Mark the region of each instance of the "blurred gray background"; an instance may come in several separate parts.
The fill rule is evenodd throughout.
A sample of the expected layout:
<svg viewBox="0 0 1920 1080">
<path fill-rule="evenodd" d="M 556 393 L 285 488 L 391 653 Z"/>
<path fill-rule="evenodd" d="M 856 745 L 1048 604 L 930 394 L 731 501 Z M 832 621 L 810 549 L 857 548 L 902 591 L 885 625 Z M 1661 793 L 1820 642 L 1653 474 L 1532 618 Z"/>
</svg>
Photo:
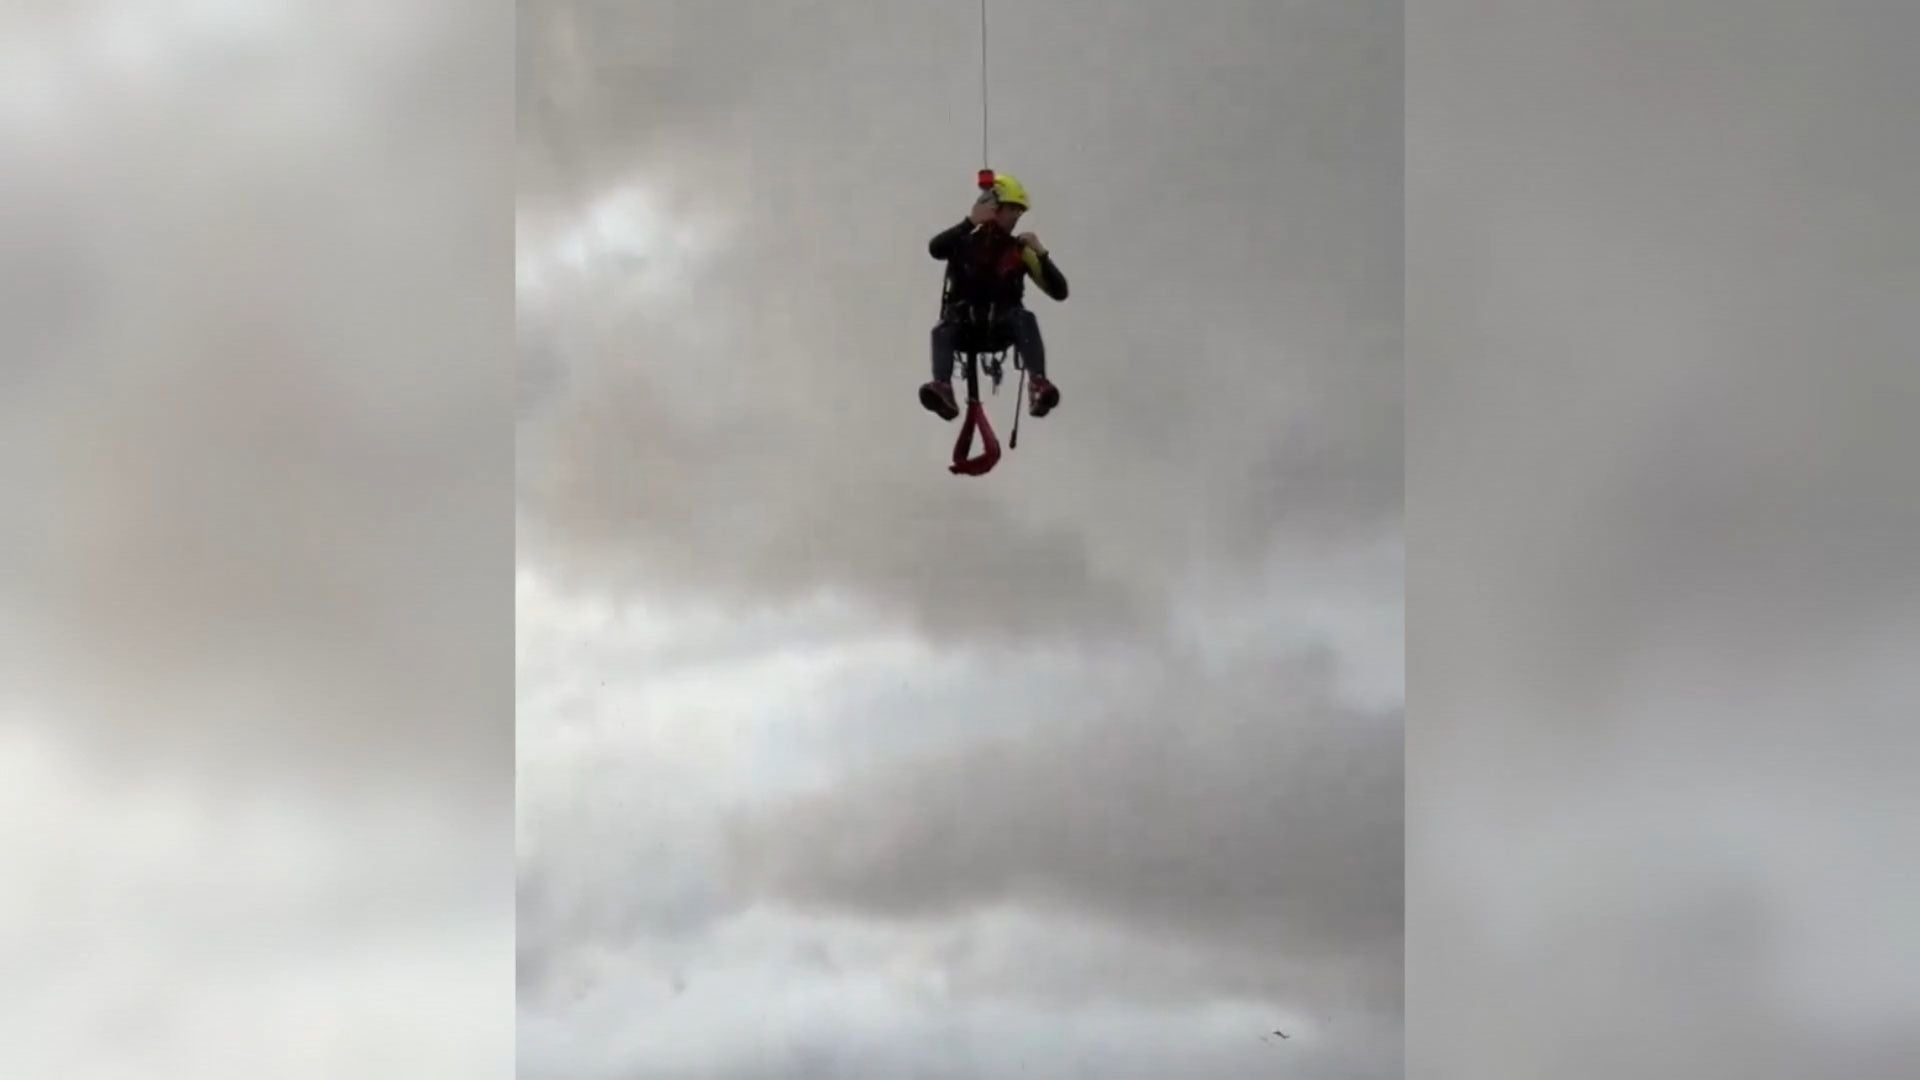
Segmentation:
<svg viewBox="0 0 1920 1080">
<path fill-rule="evenodd" d="M 1916 260 L 1920 11 L 1913 3 L 1587 0 L 1532 3 L 1452 2 L 1408 5 L 1409 790 L 1408 1075 L 1446 1080 L 1631 1077 L 1888 1080 L 1920 1074 L 1920 880 L 1915 877 L 1920 630 L 1915 335 Z"/>
<path fill-rule="evenodd" d="M 512 601 L 511 12 L 504 4 L 69 1 L 7 4 L 0 15 L 0 515 L 0 1076 L 66 1080 L 507 1077 L 512 1057 Z"/>
</svg>

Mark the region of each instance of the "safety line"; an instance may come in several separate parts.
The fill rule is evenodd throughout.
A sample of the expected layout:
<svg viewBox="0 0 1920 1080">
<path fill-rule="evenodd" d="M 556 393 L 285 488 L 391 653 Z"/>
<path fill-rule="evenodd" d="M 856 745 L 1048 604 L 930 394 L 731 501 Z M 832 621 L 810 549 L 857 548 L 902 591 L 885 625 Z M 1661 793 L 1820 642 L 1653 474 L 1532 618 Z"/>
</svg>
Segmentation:
<svg viewBox="0 0 1920 1080">
<path fill-rule="evenodd" d="M 981 88 L 982 123 L 982 170 L 991 166 L 988 150 L 988 41 L 987 4 L 986 0 L 980 0 Z"/>
</svg>

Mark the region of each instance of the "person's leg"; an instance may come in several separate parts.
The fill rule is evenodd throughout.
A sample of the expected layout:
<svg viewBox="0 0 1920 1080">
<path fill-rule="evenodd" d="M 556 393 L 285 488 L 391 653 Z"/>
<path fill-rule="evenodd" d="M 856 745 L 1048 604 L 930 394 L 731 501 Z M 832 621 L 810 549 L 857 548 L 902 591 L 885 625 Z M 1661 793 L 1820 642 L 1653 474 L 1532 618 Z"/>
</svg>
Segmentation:
<svg viewBox="0 0 1920 1080">
<path fill-rule="evenodd" d="M 954 361 L 954 343 L 956 328 L 954 324 L 943 320 L 934 326 L 930 334 L 932 380 L 922 386 L 919 391 L 919 399 L 925 408 L 946 420 L 952 420 L 960 414 L 955 402 L 951 384 Z"/>
<path fill-rule="evenodd" d="M 1031 311 L 1023 307 L 1010 312 L 1010 330 L 1028 373 L 1030 392 L 1030 414 L 1036 417 L 1044 416 L 1059 404 L 1060 393 L 1048 377 L 1044 342 L 1037 318 Z"/>
<path fill-rule="evenodd" d="M 950 384 L 953 375 L 955 342 L 957 327 L 954 323 L 943 320 L 935 325 L 931 332 L 931 368 L 933 381 Z"/>
<path fill-rule="evenodd" d="M 1032 311 L 1023 307 L 1010 309 L 1003 317 L 1002 328 L 1010 335 L 1023 360 L 1026 370 L 1033 376 L 1046 378 L 1046 363 L 1045 348 L 1037 318 Z"/>
</svg>

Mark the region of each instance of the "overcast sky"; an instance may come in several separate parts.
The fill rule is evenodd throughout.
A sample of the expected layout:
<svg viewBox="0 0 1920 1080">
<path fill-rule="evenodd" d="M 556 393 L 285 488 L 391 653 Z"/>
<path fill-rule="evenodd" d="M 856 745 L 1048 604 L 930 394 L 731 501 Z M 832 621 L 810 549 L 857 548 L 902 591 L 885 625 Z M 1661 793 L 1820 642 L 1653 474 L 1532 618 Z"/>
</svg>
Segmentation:
<svg viewBox="0 0 1920 1080">
<path fill-rule="evenodd" d="M 1046 241 L 1075 288 L 1064 306 L 1035 297 L 1063 400 L 984 481 L 946 474 L 954 432 L 916 404 L 940 276 L 924 242 L 966 212 L 980 155 L 978 7 L 969 2 L 523 3 L 520 22 L 519 879 L 520 1062 L 527 1077 L 1262 1077 L 1383 1078 L 1401 1075 L 1401 46 L 1399 5 L 1357 1 L 990 5 L 992 164 L 1025 180 L 1036 202 L 1025 224 Z M 1013 383 L 989 403 L 1005 437 Z"/>
</svg>

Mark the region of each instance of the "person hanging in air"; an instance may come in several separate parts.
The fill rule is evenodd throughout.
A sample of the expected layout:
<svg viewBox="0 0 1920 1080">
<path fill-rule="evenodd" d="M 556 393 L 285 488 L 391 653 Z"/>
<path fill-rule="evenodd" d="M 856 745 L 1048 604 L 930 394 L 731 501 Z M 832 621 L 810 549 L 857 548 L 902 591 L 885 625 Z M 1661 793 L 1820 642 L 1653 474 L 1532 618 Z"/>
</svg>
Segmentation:
<svg viewBox="0 0 1920 1080">
<path fill-rule="evenodd" d="M 1030 416 L 1043 417 L 1059 404 L 1060 392 L 1047 376 L 1044 344 L 1036 316 L 1024 306 L 1024 285 L 1029 276 L 1054 301 L 1066 301 L 1069 285 L 1045 246 L 1030 232 L 1015 235 L 1014 229 L 1031 204 L 1026 191 L 1014 177 L 1000 173 L 980 193 L 967 219 L 937 234 L 929 243 L 930 256 L 946 263 L 945 296 L 941 316 L 931 333 L 933 379 L 918 390 L 923 407 L 950 422 L 960 414 L 952 386 L 955 344 L 960 306 L 970 304 L 991 304 L 996 315 L 996 328 L 1013 342 L 1025 364 L 1030 386 Z"/>
</svg>

